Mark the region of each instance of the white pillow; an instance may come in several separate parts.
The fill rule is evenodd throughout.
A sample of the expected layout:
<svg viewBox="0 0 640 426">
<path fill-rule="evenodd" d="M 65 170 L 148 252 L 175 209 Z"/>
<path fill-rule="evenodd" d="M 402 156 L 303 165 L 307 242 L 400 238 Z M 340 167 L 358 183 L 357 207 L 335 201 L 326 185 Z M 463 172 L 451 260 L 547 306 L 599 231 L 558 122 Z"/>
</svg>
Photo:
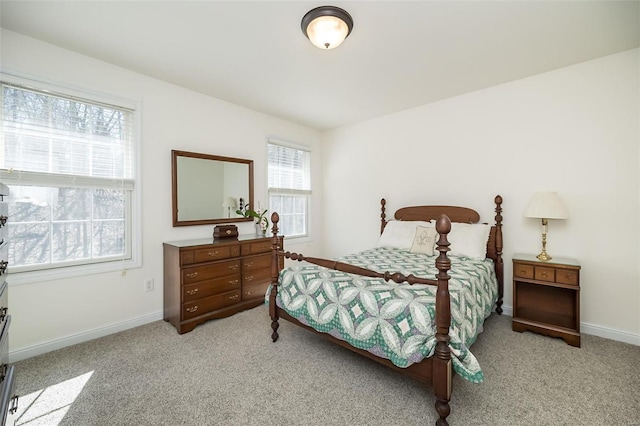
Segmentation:
<svg viewBox="0 0 640 426">
<path fill-rule="evenodd" d="M 415 235 L 414 240 L 412 246 L 410 250 L 411 253 L 417 253 L 426 254 L 430 256 L 434 255 L 434 245 L 439 236 L 434 226 L 426 227 L 428 226 L 417 226 Z"/>
<path fill-rule="evenodd" d="M 387 222 L 383 232 L 378 241 L 377 247 L 386 247 L 402 249 L 409 251 L 413 244 L 415 238 L 416 228 L 419 226 L 432 227 L 435 225 L 425 221 L 397 221 L 395 220 Z"/>
<path fill-rule="evenodd" d="M 482 259 L 486 258 L 486 249 L 491 227 L 491 225 L 485 224 L 469 224 L 452 222 L 451 230 L 447 237 L 450 244 L 450 250 L 447 254 Z"/>
</svg>

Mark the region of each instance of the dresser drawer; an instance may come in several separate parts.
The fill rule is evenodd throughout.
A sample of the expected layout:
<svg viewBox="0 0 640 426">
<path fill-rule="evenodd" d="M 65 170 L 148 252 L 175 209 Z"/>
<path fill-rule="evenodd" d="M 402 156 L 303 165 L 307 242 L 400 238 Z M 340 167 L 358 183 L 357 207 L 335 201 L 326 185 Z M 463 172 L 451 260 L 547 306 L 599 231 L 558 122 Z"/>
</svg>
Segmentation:
<svg viewBox="0 0 640 426">
<path fill-rule="evenodd" d="M 513 272 L 516 277 L 533 279 L 534 275 L 534 267 L 530 265 L 514 264 L 514 270 Z"/>
<path fill-rule="evenodd" d="M 201 281 L 229 275 L 239 273 L 241 269 L 241 261 L 238 259 L 221 262 L 186 268 L 182 269 L 182 284 L 185 285 L 195 283 Z"/>
<path fill-rule="evenodd" d="M 271 281 L 270 268 L 265 268 L 257 270 L 244 273 L 242 279 L 242 285 L 244 289 L 244 287 L 266 282 L 268 283 Z"/>
<path fill-rule="evenodd" d="M 262 298 L 263 300 L 267 289 L 270 284 L 271 283 L 267 282 L 248 286 L 243 286 L 242 291 L 242 301 L 256 299 Z"/>
<path fill-rule="evenodd" d="M 197 263 L 223 259 L 239 256 L 239 246 L 223 246 L 221 247 L 213 247 L 205 249 L 196 249 L 194 252 L 195 262 Z"/>
<path fill-rule="evenodd" d="M 261 253 L 270 252 L 271 248 L 271 240 L 266 240 L 258 242 L 242 245 L 242 255 L 256 254 Z"/>
<path fill-rule="evenodd" d="M 254 256 L 243 259 L 242 264 L 242 268 L 243 272 L 249 272 L 254 270 L 266 268 L 270 267 L 271 263 L 271 254 L 265 254 L 267 255 Z"/>
<path fill-rule="evenodd" d="M 535 279 L 538 280 L 543 281 L 554 282 L 555 280 L 555 270 L 554 268 L 544 267 L 537 267 L 536 265 L 535 270 Z"/>
<path fill-rule="evenodd" d="M 185 302 L 193 301 L 202 298 L 229 291 L 240 288 L 241 284 L 241 274 L 235 274 L 219 278 L 209 280 L 201 281 L 195 284 L 183 286 L 182 300 Z"/>
<path fill-rule="evenodd" d="M 570 270 L 556 269 L 556 282 L 564 284 L 574 285 L 578 285 L 578 272 Z"/>
<path fill-rule="evenodd" d="M 204 298 L 191 302 L 183 304 L 182 317 L 184 321 L 198 316 L 236 303 L 240 301 L 241 295 L 240 290 L 235 290 L 233 291 L 224 293 Z"/>
</svg>

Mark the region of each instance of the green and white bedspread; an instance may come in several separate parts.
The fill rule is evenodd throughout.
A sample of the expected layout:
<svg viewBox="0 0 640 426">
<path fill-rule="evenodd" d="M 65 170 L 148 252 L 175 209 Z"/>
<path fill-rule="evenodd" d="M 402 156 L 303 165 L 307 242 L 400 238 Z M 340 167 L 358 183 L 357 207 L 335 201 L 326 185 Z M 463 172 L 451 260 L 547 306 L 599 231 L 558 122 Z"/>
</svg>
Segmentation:
<svg viewBox="0 0 640 426">
<path fill-rule="evenodd" d="M 285 268 L 281 273 L 276 303 L 293 317 L 319 331 L 327 333 L 352 345 L 389 360 L 399 367 L 406 367 L 433 355 L 436 346 L 435 331 L 435 286 L 402 284 L 345 273 L 307 264 Z M 497 299 L 498 287 L 493 261 L 450 256 L 451 264 L 449 286 L 451 305 L 450 345 L 454 370 L 464 378 L 472 382 L 482 382 L 483 374 L 476 359 L 469 349 L 483 328 L 483 322 L 490 314 Z M 379 247 L 338 259 L 343 262 L 381 272 L 400 272 L 434 280 L 438 271 L 435 265 L 435 257 L 391 248 Z"/>
</svg>

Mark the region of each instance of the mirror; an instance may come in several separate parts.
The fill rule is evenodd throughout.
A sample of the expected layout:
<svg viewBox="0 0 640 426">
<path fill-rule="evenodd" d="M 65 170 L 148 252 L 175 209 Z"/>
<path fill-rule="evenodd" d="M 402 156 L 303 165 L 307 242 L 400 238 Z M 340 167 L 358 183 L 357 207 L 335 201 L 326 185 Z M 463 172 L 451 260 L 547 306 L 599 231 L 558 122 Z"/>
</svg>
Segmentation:
<svg viewBox="0 0 640 426">
<path fill-rule="evenodd" d="M 172 196 L 173 226 L 181 226 L 226 223 L 253 220 L 239 216 L 235 213 L 239 206 L 241 197 L 245 204 L 253 205 L 253 161 L 249 160 L 212 155 L 182 151 L 172 150 Z"/>
</svg>

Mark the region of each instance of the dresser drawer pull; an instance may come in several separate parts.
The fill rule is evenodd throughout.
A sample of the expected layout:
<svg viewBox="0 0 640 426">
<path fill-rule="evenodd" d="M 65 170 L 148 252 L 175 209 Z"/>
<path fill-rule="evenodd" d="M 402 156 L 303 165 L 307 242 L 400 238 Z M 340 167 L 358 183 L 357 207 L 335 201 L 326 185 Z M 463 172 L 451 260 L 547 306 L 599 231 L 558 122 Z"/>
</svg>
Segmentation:
<svg viewBox="0 0 640 426">
<path fill-rule="evenodd" d="M 0 275 L 4 274 L 8 265 L 8 261 L 0 261 Z"/>
<path fill-rule="evenodd" d="M 249 296 L 253 294 L 252 291 L 248 291 L 247 290 L 246 295 L 250 295 Z"/>
<path fill-rule="evenodd" d="M 248 276 L 244 279 L 247 281 L 252 281 L 253 277 L 254 276 Z"/>
<path fill-rule="evenodd" d="M 527 271 L 523 269 L 524 270 L 520 270 L 520 274 L 522 275 L 526 275 L 526 273 Z"/>
<path fill-rule="evenodd" d="M 232 265 L 230 265 L 229 268 L 231 270 L 236 270 L 238 269 L 238 265 L 236 264 Z"/>
<path fill-rule="evenodd" d="M 217 251 L 213 251 L 215 252 L 208 252 L 208 256 L 214 257 L 212 256 L 216 256 L 220 253 Z"/>
<path fill-rule="evenodd" d="M 198 306 L 197 305 L 191 308 L 186 308 L 187 311 L 191 313 L 193 313 L 197 311 L 198 310 Z"/>
<path fill-rule="evenodd" d="M 249 262 L 244 265 L 247 267 L 251 267 L 253 266 L 253 262 Z"/>
<path fill-rule="evenodd" d="M 187 293 L 190 295 L 193 295 L 197 293 L 198 292 L 198 288 L 194 288 L 196 289 L 188 290 L 187 289 Z"/>
<path fill-rule="evenodd" d="M 8 217 L 4 215 L 1 215 L 0 218 L 0 228 L 6 225 L 6 224 Z"/>
<path fill-rule="evenodd" d="M 547 278 L 547 274 L 546 272 L 542 272 L 541 275 L 541 277 L 546 278 Z"/>
<path fill-rule="evenodd" d="M 18 409 L 18 403 L 19 397 L 18 395 L 14 395 L 11 399 L 11 405 L 9 409 L 9 413 L 11 414 L 15 414 Z"/>
<path fill-rule="evenodd" d="M 187 274 L 187 277 L 190 278 L 194 278 L 198 276 L 198 272 L 193 272 L 195 273 L 191 273 Z"/>
<path fill-rule="evenodd" d="M 4 307 L 0 308 L 0 321 L 4 321 L 4 320 L 6 316 L 8 311 L 8 307 Z"/>
<path fill-rule="evenodd" d="M 234 300 L 238 298 L 239 296 L 237 293 L 236 295 L 230 296 L 229 295 L 229 300 Z"/>
<path fill-rule="evenodd" d="M 239 281 L 238 279 L 233 279 L 235 280 L 230 280 L 229 283 L 230 284 L 234 285 L 240 282 Z"/>
</svg>

